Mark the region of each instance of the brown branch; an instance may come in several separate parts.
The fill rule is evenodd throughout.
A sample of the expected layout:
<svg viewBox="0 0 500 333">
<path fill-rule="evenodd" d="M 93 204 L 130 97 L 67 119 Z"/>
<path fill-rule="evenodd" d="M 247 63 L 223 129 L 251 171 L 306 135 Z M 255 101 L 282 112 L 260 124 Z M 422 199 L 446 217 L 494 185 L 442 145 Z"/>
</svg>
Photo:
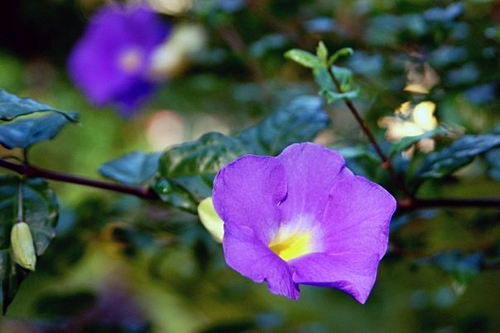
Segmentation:
<svg viewBox="0 0 500 333">
<path fill-rule="evenodd" d="M 157 199 L 159 198 L 155 192 L 150 189 L 137 186 L 131 186 L 112 182 L 86 178 L 65 173 L 40 168 L 27 164 L 14 163 L 4 159 L 0 159 L 0 167 L 13 171 L 27 178 L 35 178 L 37 177 L 55 181 L 81 185 L 102 189 L 119 193 L 133 195 L 145 199 Z"/>
<path fill-rule="evenodd" d="M 353 103 L 349 98 L 343 98 L 344 103 L 351 112 L 354 117 L 371 144 L 380 158 L 382 162 L 382 166 L 388 171 L 391 177 L 399 191 L 404 195 L 405 199 L 411 201 L 412 197 L 408 192 L 398 176 L 392 165 L 391 161 L 385 154 L 382 150 L 377 141 L 375 137 L 369 128 L 364 121 L 359 112 Z M 331 69 L 327 68 L 327 72 L 328 72 L 336 87 L 339 93 L 344 93 L 339 82 Z"/>
</svg>

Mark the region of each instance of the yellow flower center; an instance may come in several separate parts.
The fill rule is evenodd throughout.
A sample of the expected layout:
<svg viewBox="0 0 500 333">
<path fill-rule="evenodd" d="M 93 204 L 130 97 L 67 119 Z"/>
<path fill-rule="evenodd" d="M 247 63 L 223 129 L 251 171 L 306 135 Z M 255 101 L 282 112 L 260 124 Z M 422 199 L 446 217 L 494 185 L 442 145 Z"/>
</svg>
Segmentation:
<svg viewBox="0 0 500 333">
<path fill-rule="evenodd" d="M 140 68 L 143 60 L 143 56 L 142 51 L 138 48 L 132 48 L 121 54 L 121 55 L 119 59 L 119 65 L 121 69 L 128 73 L 133 73 L 137 72 Z"/>
<path fill-rule="evenodd" d="M 311 233 L 307 232 L 297 232 L 292 234 L 287 237 L 280 237 L 281 229 L 278 233 L 277 237 L 272 240 L 269 245 L 269 248 L 281 258 L 286 261 L 293 259 L 312 252 L 311 249 Z"/>
</svg>

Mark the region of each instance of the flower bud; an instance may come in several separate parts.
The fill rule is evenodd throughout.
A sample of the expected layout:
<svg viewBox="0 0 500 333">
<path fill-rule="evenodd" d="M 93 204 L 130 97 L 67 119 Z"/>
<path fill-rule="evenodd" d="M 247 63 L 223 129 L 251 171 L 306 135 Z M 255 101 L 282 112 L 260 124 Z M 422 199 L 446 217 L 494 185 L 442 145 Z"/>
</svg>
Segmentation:
<svg viewBox="0 0 500 333">
<path fill-rule="evenodd" d="M 222 242 L 224 231 L 223 222 L 216 212 L 213 204 L 212 197 L 208 197 L 202 200 L 198 206 L 198 212 L 200 220 L 205 228 L 209 231 L 213 238 L 218 242 Z"/>
<path fill-rule="evenodd" d="M 35 270 L 36 260 L 35 247 L 33 241 L 32 235 L 28 224 L 24 222 L 20 222 L 13 225 L 11 232 L 11 247 L 13 256 L 13 260 L 22 267 L 33 271 Z"/>
</svg>

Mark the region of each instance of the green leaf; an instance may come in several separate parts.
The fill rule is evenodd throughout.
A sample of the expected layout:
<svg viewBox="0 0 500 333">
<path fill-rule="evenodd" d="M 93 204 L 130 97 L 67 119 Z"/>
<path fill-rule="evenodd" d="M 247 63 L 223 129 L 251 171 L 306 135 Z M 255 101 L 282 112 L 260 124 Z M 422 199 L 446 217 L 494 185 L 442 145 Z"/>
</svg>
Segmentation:
<svg viewBox="0 0 500 333">
<path fill-rule="evenodd" d="M 321 62 L 323 64 L 326 66 L 327 65 L 328 51 L 328 50 L 325 45 L 322 41 L 320 41 L 317 48 L 316 53 L 316 54 L 318 58 Z"/>
<path fill-rule="evenodd" d="M 0 298 L 4 312 L 14 297 L 21 283 L 27 274 L 27 271 L 14 263 L 11 256 L 10 243 L 10 232 L 18 217 L 18 204 L 19 188 L 21 185 L 23 215 L 23 219 L 29 226 L 32 234 L 37 256 L 42 255 L 52 240 L 55 236 L 55 226 L 58 216 L 58 204 L 55 195 L 44 180 L 38 179 L 24 179 L 14 176 L 1 176 L 0 182 L 0 277 L 2 288 L 0 294 Z"/>
<path fill-rule="evenodd" d="M 352 99 L 356 98 L 359 94 L 359 89 L 354 89 L 356 90 L 346 91 L 348 92 L 339 93 L 328 90 L 326 90 L 320 91 L 320 94 L 324 96 L 329 104 L 339 100 L 348 99 Z"/>
<path fill-rule="evenodd" d="M 74 118 L 74 113 L 66 113 L 62 111 L 58 110 L 29 98 L 21 98 L 13 94 L 8 93 L 4 90 L 0 88 L 0 120 L 5 121 L 10 121 L 20 116 L 30 114 L 36 112 L 43 111 L 47 111 L 59 113 L 65 117 L 70 121 L 76 121 L 76 118 Z"/>
<path fill-rule="evenodd" d="M 342 48 L 334 53 L 329 59 L 328 61 L 328 65 L 329 67 L 333 65 L 339 57 L 347 57 L 353 54 L 354 52 L 352 48 Z"/>
<path fill-rule="evenodd" d="M 500 135 L 490 134 L 484 135 L 468 135 L 460 137 L 447 148 L 441 151 L 430 154 L 424 161 L 422 166 L 416 173 L 417 178 L 423 179 L 430 178 L 441 178 L 448 175 L 471 162 L 478 155 L 485 153 L 494 148 L 500 146 Z"/>
<path fill-rule="evenodd" d="M 331 91 L 333 92 L 338 91 L 337 90 L 336 86 L 327 69 L 322 67 L 317 67 L 313 69 L 313 74 L 315 82 L 317 83 L 320 88 L 320 93 L 324 91 Z"/>
<path fill-rule="evenodd" d="M 349 91 L 353 89 L 352 84 L 353 74 L 351 70 L 345 67 L 331 66 L 330 70 L 331 70 L 340 86 L 340 91 L 345 92 Z"/>
<path fill-rule="evenodd" d="M 285 57 L 294 61 L 303 66 L 308 68 L 312 68 L 321 67 L 322 63 L 320 59 L 313 54 L 303 50 L 297 49 L 294 49 L 290 50 L 285 53 Z"/>
<path fill-rule="evenodd" d="M 329 123 L 329 118 L 323 108 L 323 104 L 320 98 L 309 96 L 302 96 L 293 100 L 287 105 L 280 108 L 257 124 L 243 131 L 237 136 L 245 146 L 247 150 L 251 153 L 263 155 L 277 155 L 286 147 L 291 144 L 298 142 L 311 141 L 316 137 L 319 132 L 327 127 Z"/>
<path fill-rule="evenodd" d="M 132 185 L 137 185 L 144 184 L 154 176 L 158 167 L 159 160 L 162 154 L 161 152 L 154 153 L 132 152 L 134 153 L 127 154 L 118 159 L 110 161 L 102 165 L 99 169 L 99 171 L 103 176 L 121 183 Z"/>
<path fill-rule="evenodd" d="M 204 135 L 197 140 L 179 145 L 165 152 L 162 156 L 160 160 L 157 176 L 152 187 L 157 192 L 161 199 L 179 208 L 196 213 L 198 203 L 202 199 L 211 195 L 213 178 L 218 170 L 244 153 L 243 147 L 237 139 L 223 135 L 219 133 L 209 133 Z"/>
<path fill-rule="evenodd" d="M 446 135 L 446 131 L 443 127 L 439 127 L 431 131 L 426 132 L 420 135 L 414 136 L 404 137 L 392 145 L 390 151 L 390 155 L 402 152 L 423 139 L 432 138 L 438 136 Z"/>
<path fill-rule="evenodd" d="M 12 121 L 0 125 L 0 144 L 9 149 L 16 148 L 21 148 L 25 149 L 32 145 L 41 141 L 52 139 L 60 132 L 65 124 L 69 121 L 76 122 L 77 118 L 77 113 L 72 113 L 64 114 L 60 112 L 55 113 L 51 112 L 41 112 L 28 117 L 18 118 Z"/>
</svg>

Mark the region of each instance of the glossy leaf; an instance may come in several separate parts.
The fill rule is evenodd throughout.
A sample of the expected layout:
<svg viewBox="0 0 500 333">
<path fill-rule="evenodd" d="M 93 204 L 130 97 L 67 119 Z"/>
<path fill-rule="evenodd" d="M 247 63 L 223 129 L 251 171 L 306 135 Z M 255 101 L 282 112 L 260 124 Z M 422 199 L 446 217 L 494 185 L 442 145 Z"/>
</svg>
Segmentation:
<svg viewBox="0 0 500 333">
<path fill-rule="evenodd" d="M 30 114 L 36 112 L 43 111 L 47 111 L 59 113 L 65 117 L 70 121 L 76 121 L 75 114 L 73 113 L 67 113 L 56 109 L 47 105 L 38 102 L 30 98 L 22 98 L 15 95 L 9 93 L 2 89 L 0 89 L 0 120 L 5 121 L 10 121 L 20 116 Z"/>
<path fill-rule="evenodd" d="M 321 60 L 316 56 L 313 54 L 303 50 L 297 49 L 293 49 L 286 52 L 285 55 L 286 58 L 290 59 L 307 68 L 313 68 L 317 67 L 322 66 Z"/>
<path fill-rule="evenodd" d="M 244 153 L 243 147 L 237 139 L 223 135 L 219 133 L 209 133 L 204 135 L 197 140 L 179 145 L 165 152 L 162 156 L 159 164 L 158 175 L 153 184 L 153 188 L 163 200 L 177 207 L 194 212 L 196 212 L 198 202 L 202 199 L 211 195 L 213 178 L 219 169 Z"/>
<path fill-rule="evenodd" d="M 323 104 L 320 98 L 309 96 L 302 96 L 293 100 L 287 105 L 277 110 L 264 119 L 259 123 L 243 131 L 237 136 L 245 146 L 248 152 L 261 155 L 277 155 L 287 146 L 296 142 L 313 141 L 319 132 L 327 127 L 329 123 L 329 118 L 323 108 Z"/>
<path fill-rule="evenodd" d="M 416 173 L 417 177 L 422 179 L 429 178 L 441 178 L 448 175 L 471 162 L 477 156 L 487 152 L 496 147 L 500 146 L 500 135 L 488 134 L 484 135 L 467 135 L 459 138 L 448 147 L 441 151 L 430 154 L 424 161 L 422 166 Z"/>
<path fill-rule="evenodd" d="M 18 217 L 18 198 L 20 184 L 22 191 L 22 197 L 23 219 L 29 226 L 33 239 L 37 256 L 42 255 L 55 235 L 55 226 L 58 216 L 58 206 L 56 198 L 54 194 L 45 181 L 38 179 L 23 179 L 13 176 L 2 176 L 0 180 L 0 275 L 1 286 L 0 297 L 4 312 L 12 300 L 27 272 L 19 266 L 14 263 L 11 253 L 10 234 L 12 228 Z"/>
<path fill-rule="evenodd" d="M 125 155 L 117 159 L 108 162 L 102 165 L 99 169 L 99 171 L 103 176 L 121 183 L 132 185 L 137 185 L 144 184 L 154 176 L 158 167 L 159 160 L 162 153 L 159 152 L 153 153 L 133 152 Z"/>
<path fill-rule="evenodd" d="M 25 149 L 36 143 L 54 138 L 69 121 L 75 122 L 77 119 L 77 113 L 72 113 L 64 114 L 61 112 L 45 112 L 41 113 L 33 114 L 33 116 L 20 118 L 14 120 L 0 125 L 0 144 L 9 149 L 16 148 L 21 148 Z"/>
</svg>

